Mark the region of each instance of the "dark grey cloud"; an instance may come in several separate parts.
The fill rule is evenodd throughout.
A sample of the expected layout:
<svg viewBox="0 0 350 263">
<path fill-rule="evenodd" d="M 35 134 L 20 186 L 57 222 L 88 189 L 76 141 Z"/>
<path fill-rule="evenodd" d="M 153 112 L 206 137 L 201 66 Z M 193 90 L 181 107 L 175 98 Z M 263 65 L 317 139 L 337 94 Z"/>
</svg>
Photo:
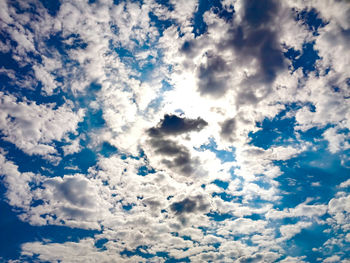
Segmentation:
<svg viewBox="0 0 350 263">
<path fill-rule="evenodd" d="M 157 138 L 152 140 L 151 138 L 150 143 L 155 152 L 156 153 L 165 157 L 162 161 L 168 168 L 172 168 L 184 175 L 189 175 L 193 173 L 195 169 L 195 165 L 199 162 L 195 159 L 191 158 L 189 150 L 185 147 L 179 144 L 174 141 L 167 139 Z"/>
<path fill-rule="evenodd" d="M 164 117 L 157 126 L 158 127 L 153 127 L 148 130 L 148 134 L 152 137 L 156 137 L 170 135 L 177 135 L 193 131 L 199 131 L 205 127 L 208 123 L 202 119 L 198 117 L 199 118 L 195 119 L 182 118 L 175 115 L 170 114 L 166 114 Z"/>
<path fill-rule="evenodd" d="M 197 70 L 198 84 L 199 92 L 203 95 L 210 95 L 214 97 L 219 97 L 224 95 L 228 89 L 233 88 L 239 84 L 243 84 L 244 90 L 238 94 L 238 104 L 243 104 L 248 103 L 252 104 L 257 103 L 259 99 L 255 95 L 255 90 L 257 85 L 265 84 L 271 84 L 275 79 L 279 71 L 286 68 L 284 56 L 279 41 L 279 33 L 276 24 L 279 22 L 277 18 L 280 8 L 278 1 L 272 0 L 248 0 L 243 2 L 243 21 L 239 24 L 235 23 L 236 19 L 230 24 L 230 28 L 216 46 L 215 50 L 206 53 L 207 59 L 206 63 L 200 65 Z M 253 75 L 247 77 L 243 83 L 232 83 L 230 75 L 233 70 L 233 66 L 229 66 L 225 58 L 220 55 L 221 51 L 233 50 L 236 55 L 236 65 L 242 66 L 251 64 L 253 61 L 257 62 L 258 68 L 257 72 Z M 180 50 L 190 58 L 195 51 L 193 43 L 186 41 Z M 266 95 L 272 90 L 267 89 Z"/>
<path fill-rule="evenodd" d="M 148 141 L 156 154 L 163 156 L 162 163 L 168 167 L 184 175 L 191 175 L 195 170 L 195 166 L 199 163 L 197 159 L 191 157 L 190 151 L 184 146 L 180 145 L 176 142 L 167 138 L 170 136 L 178 135 L 190 132 L 202 130 L 208 123 L 199 117 L 196 119 L 182 118 L 175 115 L 166 114 L 163 119 L 159 122 L 157 126 L 150 128 L 147 132 L 151 139 Z"/>
<path fill-rule="evenodd" d="M 242 263 L 253 263 L 262 262 L 264 258 L 262 254 L 256 254 L 252 256 L 247 256 L 239 258 L 239 262 Z"/>
<path fill-rule="evenodd" d="M 152 146 L 155 150 L 155 152 L 161 154 L 169 156 L 174 156 L 182 154 L 187 153 L 187 149 L 184 147 L 180 145 L 179 145 L 174 141 L 166 139 L 162 139 L 160 138 L 158 139 L 154 139 L 150 140 L 150 142 Z"/>
<path fill-rule="evenodd" d="M 223 138 L 229 141 L 233 141 L 234 133 L 237 127 L 237 123 L 235 118 L 231 118 L 226 120 L 221 124 L 221 129 L 220 134 Z"/>
<path fill-rule="evenodd" d="M 245 11 L 244 16 L 244 20 L 249 24 L 252 26 L 258 27 L 263 25 L 271 21 L 271 18 L 277 13 L 278 9 L 278 3 L 277 1 L 269 0 L 247 0 L 243 2 Z"/>
<path fill-rule="evenodd" d="M 198 52 L 197 49 L 196 42 L 192 40 L 188 40 L 190 41 L 185 41 L 182 46 L 181 45 L 180 51 L 185 54 L 191 58 L 193 58 L 196 54 Z"/>
<path fill-rule="evenodd" d="M 209 51 L 206 55 L 207 60 L 206 63 L 202 63 L 198 69 L 197 74 L 199 80 L 198 84 L 199 86 L 199 90 L 202 95 L 206 95 L 207 94 L 218 97 L 225 93 L 231 85 L 229 81 L 230 77 L 226 72 L 230 71 L 230 69 L 227 65 L 226 61 L 220 56 Z"/>
<path fill-rule="evenodd" d="M 205 202 L 205 201 L 203 197 L 204 196 L 199 195 L 192 197 L 188 197 L 179 202 L 175 202 L 171 204 L 170 209 L 177 215 L 182 215 L 192 213 L 209 211 L 208 210 L 210 206 L 209 203 Z"/>
<path fill-rule="evenodd" d="M 161 205 L 161 203 L 157 200 L 154 198 L 147 198 L 143 200 L 143 204 L 152 208 L 153 209 L 158 209 Z"/>
<path fill-rule="evenodd" d="M 284 58 L 278 37 L 278 32 L 275 28 L 278 21 L 276 17 L 280 8 L 279 3 L 274 0 L 249 0 L 244 2 L 244 13 L 242 25 L 232 25 L 232 27 L 229 31 L 228 38 L 220 44 L 220 48 L 233 48 L 236 52 L 241 57 L 241 61 L 255 59 L 258 61 L 259 67 L 259 72 L 253 78 L 259 81 L 264 81 L 266 84 L 272 82 L 275 78 L 278 71 L 284 67 Z"/>
</svg>

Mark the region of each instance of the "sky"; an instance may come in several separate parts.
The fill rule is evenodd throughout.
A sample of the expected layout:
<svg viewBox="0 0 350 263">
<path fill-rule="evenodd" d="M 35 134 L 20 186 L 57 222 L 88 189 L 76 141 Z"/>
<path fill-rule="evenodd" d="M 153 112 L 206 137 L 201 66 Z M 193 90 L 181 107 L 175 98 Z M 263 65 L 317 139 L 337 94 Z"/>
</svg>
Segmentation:
<svg viewBox="0 0 350 263">
<path fill-rule="evenodd" d="M 0 0 L 0 262 L 237 262 L 242 263 L 265 262 L 297 263 L 310 262 L 350 262 L 350 31 L 350 2 L 343 0 L 142 0 L 138 1 L 98 0 L 42 0 L 12 1 Z"/>
</svg>

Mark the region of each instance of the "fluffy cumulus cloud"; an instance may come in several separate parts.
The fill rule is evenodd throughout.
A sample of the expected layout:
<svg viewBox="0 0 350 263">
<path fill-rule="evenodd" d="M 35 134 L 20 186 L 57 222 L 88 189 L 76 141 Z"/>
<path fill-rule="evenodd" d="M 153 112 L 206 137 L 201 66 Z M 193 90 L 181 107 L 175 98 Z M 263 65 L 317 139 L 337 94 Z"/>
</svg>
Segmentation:
<svg viewBox="0 0 350 263">
<path fill-rule="evenodd" d="M 350 169 L 350 53 L 348 49 L 350 22 L 350 5 L 348 1 L 329 0 L 325 1 L 230 0 L 216 1 L 123 1 L 101 0 L 91 1 L 14 1 L 0 0 L 0 146 L 1 214 L 0 231 L 7 234 L 0 238 L 0 261 L 9 262 L 348 262 L 350 235 Z"/>
</svg>

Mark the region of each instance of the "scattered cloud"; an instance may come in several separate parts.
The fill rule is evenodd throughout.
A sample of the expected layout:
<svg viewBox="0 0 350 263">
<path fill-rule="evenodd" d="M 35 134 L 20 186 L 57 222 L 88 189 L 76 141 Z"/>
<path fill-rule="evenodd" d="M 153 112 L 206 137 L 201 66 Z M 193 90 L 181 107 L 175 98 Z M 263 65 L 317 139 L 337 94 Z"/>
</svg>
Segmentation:
<svg viewBox="0 0 350 263">
<path fill-rule="evenodd" d="M 0 33 L 0 179 L 3 185 L 1 202 L 12 207 L 3 217 L 14 215 L 19 218 L 8 231 L 20 224 L 48 230 L 41 236 L 20 235 L 11 246 L 0 251 L 0 258 L 5 261 L 116 262 L 293 262 L 347 262 L 350 229 L 349 160 L 350 139 L 349 88 L 349 4 L 345 1 L 279 1 L 275 0 L 171 1 L 27 1 L 17 2 L 2 0 L 0 4 L 1 27 Z M 67 228 L 70 235 L 49 230 L 54 226 Z"/>
</svg>

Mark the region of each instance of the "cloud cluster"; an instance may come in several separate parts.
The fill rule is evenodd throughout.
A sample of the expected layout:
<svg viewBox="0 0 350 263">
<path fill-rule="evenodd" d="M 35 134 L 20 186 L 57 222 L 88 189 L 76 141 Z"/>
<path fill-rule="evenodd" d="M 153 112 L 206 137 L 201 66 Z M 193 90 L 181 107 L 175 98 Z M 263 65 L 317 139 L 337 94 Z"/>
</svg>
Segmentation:
<svg viewBox="0 0 350 263">
<path fill-rule="evenodd" d="M 59 141 L 65 138 L 68 133 L 75 133 L 79 122 L 82 121 L 84 114 L 84 110 L 80 109 L 77 113 L 72 110 L 68 103 L 56 109 L 54 104 L 46 104 L 38 105 L 29 101 L 19 101 L 12 95 L 1 93 L 0 110 L 1 108 L 0 127 L 4 139 L 14 144 L 26 153 L 30 155 L 34 154 L 39 155 L 46 156 L 57 153 L 53 141 Z"/>
<path fill-rule="evenodd" d="M 202 129 L 209 124 L 201 118 L 193 119 L 179 117 L 176 115 L 172 115 L 166 114 L 156 127 L 148 128 L 147 133 L 150 138 L 149 143 L 155 154 L 159 155 L 162 158 L 160 162 L 167 167 L 172 168 L 182 174 L 189 176 L 195 171 L 199 161 L 192 157 L 190 151 L 187 147 L 176 142 L 173 138 L 177 135 L 185 135 L 191 132 L 203 130 Z"/>
<path fill-rule="evenodd" d="M 0 176 L 6 188 L 5 200 L 18 210 L 20 220 L 36 226 L 56 225 L 97 231 L 91 236 L 75 241 L 66 240 L 60 243 L 47 239 L 24 243 L 21 248 L 21 261 L 37 259 L 44 261 L 162 262 L 168 260 L 203 262 L 307 262 L 316 255 L 326 262 L 347 262 L 346 245 L 349 241 L 349 181 L 343 176 L 348 170 L 350 117 L 349 104 L 349 54 L 347 47 L 350 24 L 348 3 L 340 1 L 286 1 L 268 0 L 224 1 L 206 4 L 202 1 L 170 1 L 164 4 L 157 1 L 63 1 L 52 10 L 40 1 L 14 2 L 2 0 L 0 4 L 1 27 L 0 50 L 6 61 L 1 65 L 0 122 L 1 139 Z M 304 255 L 293 250 L 306 230 L 322 236 L 323 244 L 317 243 Z M 301 64 L 301 59 L 310 55 L 314 51 L 314 65 Z M 38 157 L 40 169 L 29 167 L 24 162 Z M 317 27 L 309 25 L 312 15 L 321 21 Z M 197 31 L 195 23 L 203 23 L 204 32 Z"/>
</svg>

